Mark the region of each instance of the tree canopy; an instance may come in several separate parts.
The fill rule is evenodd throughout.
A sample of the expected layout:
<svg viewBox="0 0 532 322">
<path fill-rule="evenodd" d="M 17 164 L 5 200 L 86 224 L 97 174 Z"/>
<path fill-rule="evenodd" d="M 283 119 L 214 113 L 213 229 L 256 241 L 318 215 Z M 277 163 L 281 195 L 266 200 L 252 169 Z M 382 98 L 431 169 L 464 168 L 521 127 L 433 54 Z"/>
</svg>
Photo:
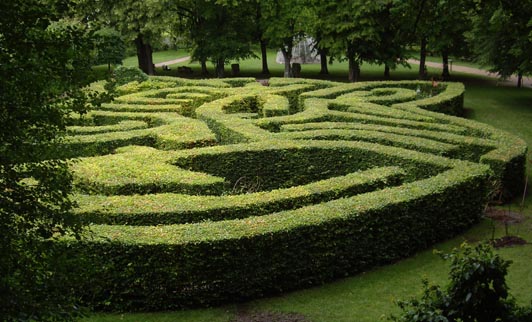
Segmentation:
<svg viewBox="0 0 532 322">
<path fill-rule="evenodd" d="M 490 67 L 490 71 L 499 73 L 503 77 L 508 77 L 514 74 L 518 74 L 518 86 L 521 86 L 521 80 L 523 75 L 532 73 L 532 37 L 532 3 L 528 1 L 505 1 L 484 0 L 475 2 L 474 11 L 472 18 L 473 27 L 469 37 L 477 60 L 484 65 Z"/>
<path fill-rule="evenodd" d="M 253 44 L 259 44 L 263 63 L 263 74 L 269 74 L 266 58 L 266 47 L 279 50 L 283 53 L 285 64 L 285 76 L 291 76 L 291 50 L 300 38 L 309 36 L 317 41 L 316 47 L 325 62 L 328 55 L 334 59 L 349 61 L 349 80 L 356 81 L 362 63 L 378 63 L 384 65 L 386 75 L 399 64 L 405 64 L 407 47 L 420 48 L 420 78 L 425 77 L 425 57 L 429 51 L 441 55 L 443 64 L 442 78 L 449 78 L 449 59 L 451 55 L 475 60 L 491 68 L 503 77 L 516 73 L 520 75 L 529 74 L 532 69 L 528 53 L 532 45 L 532 29 L 531 8 L 530 2 L 485 0 L 470 1 L 460 0 L 386 0 L 373 1 L 365 0 L 328 2 L 312 0 L 252 0 L 246 1 L 210 0 L 128 0 L 110 1 L 71 0 L 76 2 L 79 11 L 87 22 L 95 29 L 107 27 L 116 29 L 126 41 L 135 44 L 140 67 L 146 74 L 154 74 L 152 47 L 165 36 L 171 35 L 176 39 L 186 39 L 192 46 L 192 56 L 202 64 L 202 73 L 207 74 L 206 61 L 212 61 L 216 67 L 216 75 L 223 76 L 223 65 L 233 60 L 237 60 L 254 55 Z M 326 64 L 322 64 L 322 72 L 327 73 Z"/>
<path fill-rule="evenodd" d="M 114 29 L 110 28 L 102 28 L 94 33 L 94 40 L 97 52 L 95 64 L 107 64 L 109 69 L 111 64 L 121 64 L 126 55 L 126 47 L 123 39 L 120 33 Z"/>
</svg>

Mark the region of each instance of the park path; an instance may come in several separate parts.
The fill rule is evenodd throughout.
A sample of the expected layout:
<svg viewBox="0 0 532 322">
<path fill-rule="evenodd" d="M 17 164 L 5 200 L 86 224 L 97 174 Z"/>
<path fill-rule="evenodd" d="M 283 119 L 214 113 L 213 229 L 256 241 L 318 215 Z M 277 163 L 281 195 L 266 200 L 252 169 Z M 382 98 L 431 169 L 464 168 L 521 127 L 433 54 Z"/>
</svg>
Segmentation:
<svg viewBox="0 0 532 322">
<path fill-rule="evenodd" d="M 481 69 L 453 64 L 451 72 L 460 72 L 477 75 L 484 76 L 496 79 L 499 79 L 499 77 L 496 73 L 492 73 Z M 497 82 L 498 85 L 511 86 L 517 86 L 517 76 L 512 76 L 506 80 L 502 80 Z M 522 81 L 523 87 L 532 88 L 532 79 L 529 77 L 523 77 Z M 428 67 L 438 68 L 443 69 L 443 63 L 432 62 L 425 62 Z M 413 59 L 409 59 L 407 62 L 411 64 L 419 65 L 419 60 Z"/>
<path fill-rule="evenodd" d="M 155 64 L 155 67 L 160 67 L 164 65 L 170 65 L 179 63 L 184 62 L 190 60 L 191 57 L 189 56 L 185 56 L 187 57 L 184 57 L 176 59 L 170 61 L 162 62 Z"/>
</svg>

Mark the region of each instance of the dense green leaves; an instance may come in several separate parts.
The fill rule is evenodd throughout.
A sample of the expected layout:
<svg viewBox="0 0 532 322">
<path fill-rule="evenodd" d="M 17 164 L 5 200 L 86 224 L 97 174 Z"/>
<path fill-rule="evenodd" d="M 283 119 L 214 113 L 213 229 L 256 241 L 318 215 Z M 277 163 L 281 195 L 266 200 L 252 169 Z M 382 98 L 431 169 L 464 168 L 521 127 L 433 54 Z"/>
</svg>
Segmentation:
<svg viewBox="0 0 532 322">
<path fill-rule="evenodd" d="M 492 1 L 488 0 L 475 2 L 473 21 L 473 28 L 471 34 L 471 41 L 478 61 L 489 67 L 491 71 L 499 73 L 503 77 L 508 77 L 515 73 L 519 75 L 519 81 L 518 86 L 521 86 L 521 76 L 532 73 L 532 60 L 530 54 L 532 50 L 532 41 L 530 37 L 532 30 L 530 19 L 532 15 L 532 4 L 528 1 Z"/>
<path fill-rule="evenodd" d="M 303 37 L 308 29 L 309 9 L 305 1 L 299 0 L 280 1 L 274 0 L 265 0 L 258 2 L 260 3 L 262 18 L 262 25 L 264 29 L 264 36 L 270 46 L 281 51 L 283 55 L 285 68 L 284 73 L 284 77 L 292 77 L 291 63 L 292 55 L 292 49 L 297 42 Z"/>
<path fill-rule="evenodd" d="M 120 34 L 116 30 L 109 28 L 105 28 L 95 32 L 93 36 L 97 51 L 96 64 L 106 64 L 110 67 L 111 65 L 122 64 L 122 61 L 125 57 L 126 51 L 126 47 L 124 42 Z"/>
<path fill-rule="evenodd" d="M 385 0 L 373 1 L 365 0 L 332 2 L 308 0 L 277 1 L 273 0 L 230 1 L 186 0 L 152 0 L 148 1 L 130 0 L 112 1 L 106 0 L 98 1 L 76 0 L 78 12 L 93 29 L 113 27 L 128 41 L 135 43 L 141 69 L 148 74 L 154 73 L 151 55 L 152 47 L 164 38 L 168 41 L 191 45 L 193 58 L 201 62 L 203 76 L 208 74 L 206 62 L 210 60 L 215 64 L 217 77 L 224 77 L 224 65 L 229 62 L 253 56 L 253 43 L 260 43 L 263 62 L 263 73 L 268 74 L 266 59 L 266 46 L 278 50 L 283 54 L 285 63 L 285 77 L 292 76 L 291 68 L 292 48 L 302 37 L 312 37 L 322 59 L 322 72 L 326 73 L 327 59 L 349 60 L 349 81 L 356 81 L 363 63 L 379 63 L 384 65 L 386 77 L 397 64 L 405 64 L 407 48 L 420 46 L 420 79 L 426 76 L 425 59 L 428 52 L 441 54 L 443 61 L 443 79 L 449 79 L 449 60 L 452 55 L 476 60 L 486 65 L 503 77 L 507 77 L 515 73 L 525 75 L 530 72 L 532 63 L 527 55 L 531 46 L 530 3 L 521 1 L 502 2 L 493 0 L 472 1 L 456 0 Z"/>
<path fill-rule="evenodd" d="M 80 223 L 70 213 L 73 203 L 69 198 L 72 188 L 72 178 L 65 161 L 56 159 L 57 144 L 65 128 L 67 116 L 74 111 L 85 112 L 91 100 L 80 88 L 88 82 L 93 46 L 83 25 L 67 16 L 69 3 L 50 1 L 1 1 L 0 43 L 0 131 L 0 266 L 0 320 L 37 320 L 41 321 L 69 319 L 79 311 L 71 291 L 63 285 L 65 260 L 55 246 L 45 241 L 68 232 L 79 233 L 81 229 Z"/>
<path fill-rule="evenodd" d="M 532 319 L 532 309 L 524 309 L 517 306 L 514 300 L 509 294 L 505 279 L 510 262 L 503 259 L 486 244 L 480 244 L 475 247 L 463 245 L 461 250 L 456 249 L 450 254 L 442 256 L 451 260 L 451 264 L 449 276 L 450 282 L 448 286 L 444 288 L 434 285 L 429 285 L 427 281 L 423 282 L 424 293 L 421 299 L 415 299 L 408 301 L 402 301 L 398 303 L 403 312 L 399 317 L 392 317 L 394 321 L 416 322 L 456 321 L 473 322 L 478 321 L 493 322 L 497 321 L 514 322 L 526 322 Z"/>
<path fill-rule="evenodd" d="M 362 62 L 375 62 L 378 58 L 377 49 L 381 43 L 381 37 L 384 36 L 384 29 L 380 15 L 386 9 L 385 6 L 386 1 L 341 1 L 332 2 L 314 1 L 315 9 L 319 18 L 316 22 L 319 33 L 320 43 L 324 48 L 328 48 L 334 54 L 339 57 L 345 57 L 349 62 L 349 81 L 357 81 Z M 380 55 L 383 57 L 387 55 Z"/>
</svg>

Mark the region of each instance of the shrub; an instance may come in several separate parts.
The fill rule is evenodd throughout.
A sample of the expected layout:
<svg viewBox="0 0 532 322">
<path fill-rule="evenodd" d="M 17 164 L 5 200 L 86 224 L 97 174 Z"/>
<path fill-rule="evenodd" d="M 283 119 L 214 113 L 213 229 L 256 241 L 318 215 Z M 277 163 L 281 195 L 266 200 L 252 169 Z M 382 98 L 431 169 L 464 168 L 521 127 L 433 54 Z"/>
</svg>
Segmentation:
<svg viewBox="0 0 532 322">
<path fill-rule="evenodd" d="M 511 322 L 532 321 L 532 308 L 521 308 L 516 305 L 515 301 L 509 294 L 505 279 L 511 261 L 504 260 L 498 254 L 494 254 L 490 246 L 482 243 L 474 247 L 463 245 L 461 250 L 456 249 L 450 254 L 443 257 L 451 260 L 451 264 L 449 276 L 450 284 L 445 288 L 435 285 L 429 285 L 427 281 L 423 281 L 423 298 L 397 302 L 402 311 L 401 315 L 392 317 L 392 321 L 405 321 L 409 322 L 422 321 L 454 321 L 473 322 L 477 321 L 490 322 L 500 321 Z"/>
</svg>

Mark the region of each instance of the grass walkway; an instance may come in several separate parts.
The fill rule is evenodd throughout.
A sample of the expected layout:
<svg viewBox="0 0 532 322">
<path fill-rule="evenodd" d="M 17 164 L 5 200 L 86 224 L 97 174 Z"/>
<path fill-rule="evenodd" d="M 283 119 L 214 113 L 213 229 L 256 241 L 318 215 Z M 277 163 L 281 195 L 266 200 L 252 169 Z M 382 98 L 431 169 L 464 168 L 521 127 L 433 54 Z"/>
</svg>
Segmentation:
<svg viewBox="0 0 532 322">
<path fill-rule="evenodd" d="M 446 282 L 448 265 L 433 253 L 431 248 L 427 250 L 400 262 L 318 287 L 299 291 L 272 298 L 267 298 L 239 304 L 232 304 L 217 308 L 157 313 L 133 314 L 95 314 L 83 320 L 92 322 L 123 321 L 143 321 L 164 322 L 168 321 L 209 322 L 245 321 L 245 317 L 260 317 L 266 312 L 281 312 L 290 316 L 304 317 L 308 321 L 318 322 L 379 321 L 390 314 L 397 311 L 394 301 L 417 295 L 421 293 L 421 278 L 425 277 L 431 282 L 442 284 Z M 460 73 L 453 73 L 454 79 L 466 83 L 465 105 L 468 118 L 487 123 L 520 136 L 532 148 L 532 89 L 496 86 L 495 80 L 485 77 Z M 529 266 L 532 261 L 532 244 L 498 250 L 503 257 L 514 262 L 509 269 L 508 282 L 511 292 L 521 305 L 530 304 L 532 297 L 532 271 Z M 493 228 L 491 222 L 485 220 L 467 232 L 451 240 L 434 246 L 437 250 L 449 250 L 460 245 L 463 241 L 476 242 L 491 238 Z M 510 227 L 510 233 L 519 235 L 527 240 L 532 242 L 532 194 L 526 198 L 524 210 L 527 219 L 524 223 Z M 383 72 L 380 66 L 363 65 L 363 80 L 378 79 Z M 394 78 L 415 79 L 416 70 L 401 69 L 392 74 Z M 256 63 L 240 62 L 244 75 L 252 75 L 260 70 Z M 331 68 L 332 79 L 347 77 L 341 63 Z M 502 236 L 505 228 L 498 224 L 495 228 L 495 236 Z M 309 76 L 319 71 L 304 66 Z M 429 68 L 429 73 L 437 74 L 439 70 Z M 515 211 L 519 208 L 513 203 L 510 210 Z M 273 73 L 277 73 L 276 66 L 270 65 Z M 528 171 L 532 172 L 532 163 Z M 532 183 L 532 174 L 528 179 Z"/>
</svg>

